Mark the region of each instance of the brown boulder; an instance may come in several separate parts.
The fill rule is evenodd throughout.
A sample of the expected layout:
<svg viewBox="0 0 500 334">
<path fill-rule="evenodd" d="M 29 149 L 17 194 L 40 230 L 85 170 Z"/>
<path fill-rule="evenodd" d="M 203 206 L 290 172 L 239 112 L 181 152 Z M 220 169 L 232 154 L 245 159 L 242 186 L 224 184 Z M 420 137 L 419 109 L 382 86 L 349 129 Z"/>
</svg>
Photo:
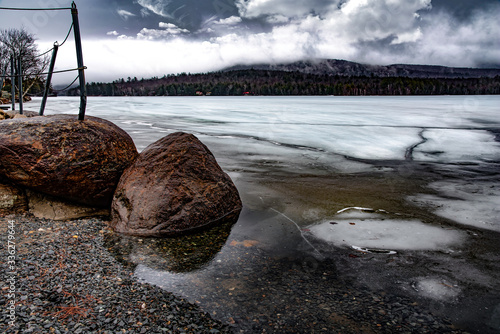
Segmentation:
<svg viewBox="0 0 500 334">
<path fill-rule="evenodd" d="M 87 116 L 84 121 L 78 121 L 77 115 L 55 115 L 53 116 L 5 120 L 0 122 L 0 176 L 17 185 L 32 189 L 41 193 L 61 198 L 67 201 L 98 207 L 109 207 L 115 189 L 123 170 L 131 164 L 138 155 L 135 145 L 129 135 L 111 122 L 99 118 Z"/>
<path fill-rule="evenodd" d="M 25 110 L 23 111 L 23 115 L 20 115 L 20 111 L 19 110 L 15 110 L 13 111 L 8 111 L 4 113 L 8 116 L 6 116 L 5 119 L 12 118 L 16 118 L 16 116 L 32 117 L 36 117 L 40 115 L 36 112 L 31 111 L 29 110 Z"/>
<path fill-rule="evenodd" d="M 112 227 L 119 232 L 132 235 L 145 236 L 164 236 L 178 234 L 213 224 L 218 224 L 237 220 L 242 207 L 241 201 L 237 190 L 230 178 L 219 166 L 209 149 L 193 135 L 179 132 L 165 137 L 147 147 L 136 160 L 123 174 L 114 196 L 112 206 Z"/>
</svg>

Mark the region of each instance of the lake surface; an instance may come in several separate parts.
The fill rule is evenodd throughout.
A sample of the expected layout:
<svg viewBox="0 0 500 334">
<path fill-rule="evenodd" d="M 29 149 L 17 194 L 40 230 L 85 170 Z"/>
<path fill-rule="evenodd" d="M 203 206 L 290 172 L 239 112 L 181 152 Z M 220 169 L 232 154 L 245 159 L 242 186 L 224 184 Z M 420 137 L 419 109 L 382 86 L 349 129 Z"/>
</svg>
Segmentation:
<svg viewBox="0 0 500 334">
<path fill-rule="evenodd" d="M 217 230 L 210 251 L 204 251 L 207 240 L 200 237 L 165 241 L 113 236 L 108 243 L 118 258 L 135 268 L 135 275 L 195 302 L 216 318 L 233 323 L 242 330 L 262 330 L 265 316 L 284 319 L 291 325 L 315 314 L 319 317 L 333 300 L 317 297 L 326 293 L 329 279 L 346 288 L 407 297 L 435 314 L 449 316 L 455 325 L 472 332 L 500 332 L 500 96 L 372 97 L 92 97 L 88 99 L 87 115 L 108 119 L 127 131 L 134 140 L 139 151 L 167 134 L 180 131 L 193 133 L 211 149 L 220 164 L 235 182 L 245 206 L 237 224 Z M 79 98 L 60 97 L 48 99 L 46 114 L 78 113 Z M 309 304 L 302 319 L 292 316 L 294 304 Z M 25 105 L 27 109 L 38 110 L 39 98 Z M 179 256 L 179 246 L 186 250 Z"/>
</svg>

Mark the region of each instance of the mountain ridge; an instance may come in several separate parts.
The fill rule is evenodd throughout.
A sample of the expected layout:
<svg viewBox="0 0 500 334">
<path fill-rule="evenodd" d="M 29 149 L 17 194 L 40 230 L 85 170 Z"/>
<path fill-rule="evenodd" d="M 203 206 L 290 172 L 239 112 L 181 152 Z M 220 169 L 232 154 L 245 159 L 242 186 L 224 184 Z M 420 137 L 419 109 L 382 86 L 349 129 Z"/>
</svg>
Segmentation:
<svg viewBox="0 0 500 334">
<path fill-rule="evenodd" d="M 396 64 L 387 66 L 375 65 L 368 65 L 341 60 L 316 60 L 282 64 L 241 65 L 214 72 L 192 74 L 182 73 L 175 75 L 167 75 L 145 79 L 129 78 L 116 80 L 110 83 L 87 83 L 86 88 L 88 96 L 186 96 L 205 95 L 228 96 L 255 95 L 471 95 L 500 94 L 500 69 L 455 68 L 442 66 Z M 70 95 L 79 95 L 79 88 L 72 88 L 66 93 Z"/>
<path fill-rule="evenodd" d="M 249 69 L 293 72 L 296 71 L 303 73 L 316 75 L 343 76 L 347 76 L 358 77 L 362 76 L 391 77 L 426 78 L 479 78 L 483 77 L 492 78 L 496 76 L 500 76 L 500 68 L 479 68 L 451 67 L 436 65 L 420 65 L 406 64 L 376 65 L 364 64 L 345 60 L 331 59 L 316 59 L 312 60 L 306 60 L 289 63 L 267 64 L 239 65 L 228 67 L 221 71 L 245 70 Z"/>
</svg>

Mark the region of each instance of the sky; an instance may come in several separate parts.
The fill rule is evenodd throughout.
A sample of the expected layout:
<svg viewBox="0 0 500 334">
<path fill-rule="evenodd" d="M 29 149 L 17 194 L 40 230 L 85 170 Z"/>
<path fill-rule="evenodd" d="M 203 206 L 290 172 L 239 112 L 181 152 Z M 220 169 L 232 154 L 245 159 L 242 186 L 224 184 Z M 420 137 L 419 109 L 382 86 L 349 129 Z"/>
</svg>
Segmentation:
<svg viewBox="0 0 500 334">
<path fill-rule="evenodd" d="M 385 65 L 398 63 L 439 65 L 461 67 L 500 67 L 500 0 L 111 0 L 76 0 L 82 40 L 87 81 L 106 82 L 128 77 L 147 78 L 168 74 L 208 72 L 239 64 L 280 63 L 316 59 L 341 59 L 363 63 Z M 0 29 L 23 27 L 36 36 L 40 51 L 48 50 L 55 41 L 62 43 L 72 22 L 70 11 L 0 11 Z M 70 0 L 0 0 L 0 7 L 47 8 L 72 6 Z M 72 33 L 66 44 L 59 49 L 55 69 L 76 68 L 74 41 Z M 77 74 L 57 74 L 53 79 L 54 84 L 64 84 Z"/>
</svg>

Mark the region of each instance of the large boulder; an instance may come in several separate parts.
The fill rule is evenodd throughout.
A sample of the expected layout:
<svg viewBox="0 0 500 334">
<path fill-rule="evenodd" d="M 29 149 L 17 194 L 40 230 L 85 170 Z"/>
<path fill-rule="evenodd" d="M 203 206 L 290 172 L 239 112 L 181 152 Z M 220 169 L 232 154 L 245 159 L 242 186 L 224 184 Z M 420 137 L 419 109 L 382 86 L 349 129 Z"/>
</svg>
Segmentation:
<svg viewBox="0 0 500 334">
<path fill-rule="evenodd" d="M 115 193 L 112 205 L 112 226 L 116 231 L 130 235 L 145 236 L 165 236 L 179 234 L 213 224 L 219 224 L 237 220 L 242 207 L 241 201 L 237 190 L 230 178 L 221 168 L 208 148 L 193 135 L 179 132 L 165 137 L 147 147 L 136 160 L 123 174 Z"/>
<path fill-rule="evenodd" d="M 109 207 L 117 184 L 122 173 L 135 159 L 138 154 L 135 146 L 129 135 L 111 122 L 99 118 L 87 116 L 84 121 L 79 121 L 76 115 L 53 115 L 55 116 L 36 117 L 22 119 L 11 119 L 0 121 L 0 176 L 12 183 L 45 194 L 61 198 L 67 201 L 97 207 Z"/>
</svg>

